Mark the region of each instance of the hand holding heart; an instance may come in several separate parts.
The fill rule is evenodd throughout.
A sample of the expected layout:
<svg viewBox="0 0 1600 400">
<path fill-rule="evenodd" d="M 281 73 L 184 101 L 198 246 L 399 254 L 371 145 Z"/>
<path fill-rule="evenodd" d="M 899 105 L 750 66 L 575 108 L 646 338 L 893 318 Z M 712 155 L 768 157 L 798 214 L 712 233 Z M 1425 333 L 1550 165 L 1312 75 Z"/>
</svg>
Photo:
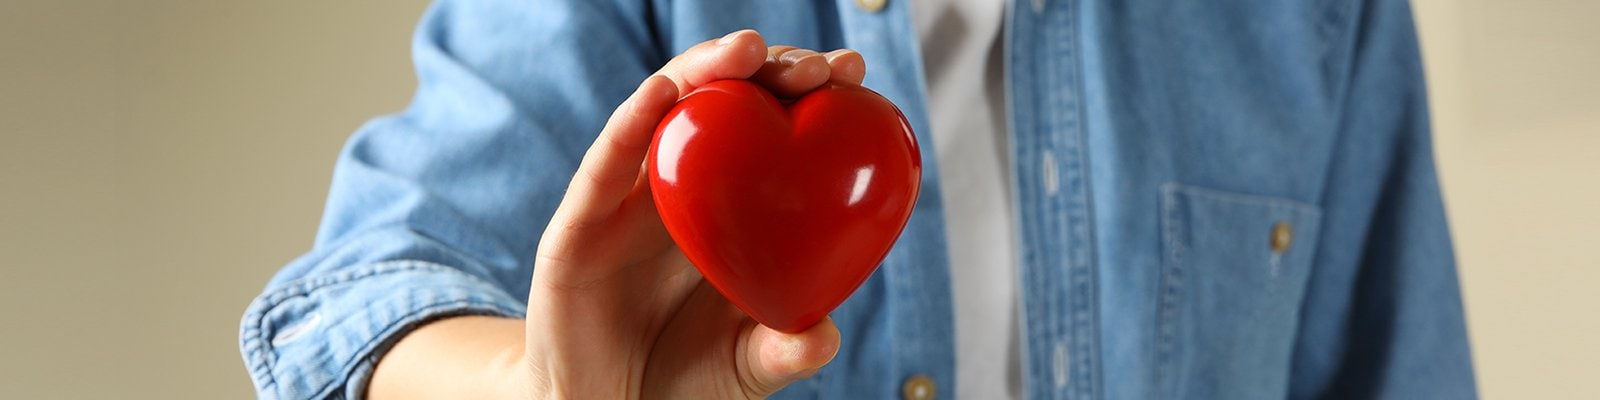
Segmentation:
<svg viewBox="0 0 1600 400">
<path fill-rule="evenodd" d="M 781 96 L 797 96 L 831 82 L 859 86 L 866 67 L 859 54 L 847 50 L 823 54 L 785 46 L 768 47 L 755 31 L 742 31 L 694 46 L 647 79 L 615 112 L 584 158 L 540 243 L 529 302 L 524 359 L 532 378 L 529 386 L 534 398 L 762 398 L 812 373 L 832 359 L 839 346 L 840 334 L 829 319 L 796 333 L 783 333 L 755 323 L 708 284 L 672 240 L 659 215 L 643 167 L 656 128 L 681 95 L 710 82 L 726 79 L 748 79 Z"/>
</svg>

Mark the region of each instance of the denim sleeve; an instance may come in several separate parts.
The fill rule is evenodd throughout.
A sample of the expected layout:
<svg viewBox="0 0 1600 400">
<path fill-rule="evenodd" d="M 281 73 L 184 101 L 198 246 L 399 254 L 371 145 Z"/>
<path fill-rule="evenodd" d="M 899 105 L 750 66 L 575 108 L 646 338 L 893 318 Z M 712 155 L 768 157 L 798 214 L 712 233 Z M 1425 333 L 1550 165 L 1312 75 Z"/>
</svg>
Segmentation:
<svg viewBox="0 0 1600 400">
<path fill-rule="evenodd" d="M 662 60 L 644 2 L 525 0 L 512 1 L 440 0 L 427 11 L 415 35 L 412 49 L 419 86 L 406 111 L 369 122 L 350 139 L 337 161 L 326 209 L 312 250 L 281 269 L 249 307 L 241 322 L 241 351 L 260 398 L 359 398 L 385 346 L 417 323 L 448 315 L 481 314 L 517 317 L 523 315 L 537 242 L 581 157 L 611 112 Z"/>
<path fill-rule="evenodd" d="M 1345 66 L 1344 113 L 1340 143 L 1327 186 L 1324 202 L 1330 227 L 1322 233 L 1325 240 L 1360 244 L 1355 251 L 1322 251 L 1313 281 L 1318 282 L 1302 311 L 1302 335 L 1296 348 L 1295 374 L 1306 379 L 1295 381 L 1291 398 L 1382 399 L 1460 399 L 1476 397 L 1475 381 L 1455 261 L 1434 163 L 1425 87 L 1412 17 L 1406 0 L 1373 0 L 1351 7 L 1356 22 L 1348 40 L 1349 64 Z"/>
</svg>

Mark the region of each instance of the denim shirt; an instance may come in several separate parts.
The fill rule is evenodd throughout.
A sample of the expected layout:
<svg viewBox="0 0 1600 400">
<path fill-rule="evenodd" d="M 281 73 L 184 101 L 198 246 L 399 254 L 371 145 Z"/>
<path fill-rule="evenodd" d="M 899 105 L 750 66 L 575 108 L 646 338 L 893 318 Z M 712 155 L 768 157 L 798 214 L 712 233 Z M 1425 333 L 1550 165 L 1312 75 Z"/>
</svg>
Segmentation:
<svg viewBox="0 0 1600 400">
<path fill-rule="evenodd" d="M 1018 0 L 1009 5 L 1004 31 L 1013 186 L 1020 247 L 1021 373 L 1027 398 L 1166 398 L 1211 399 L 1307 398 L 1472 398 L 1475 386 L 1453 256 L 1435 174 L 1418 49 L 1405 0 L 1221 1 Z M 856 48 L 869 63 L 865 84 L 900 105 L 921 140 L 924 159 L 933 160 L 920 54 L 905 0 L 872 11 L 852 1 L 626 0 L 439 1 L 427 12 L 413 40 L 418 92 L 406 111 L 362 126 L 342 152 L 315 246 L 274 277 L 241 321 L 241 349 L 259 397 L 285 399 L 360 397 L 384 347 L 420 321 L 460 314 L 523 316 L 537 242 L 586 148 L 612 111 L 647 75 L 690 45 L 742 28 L 758 28 L 770 42 L 817 49 Z M 814 377 L 779 392 L 778 398 L 892 398 L 910 377 L 929 377 L 940 393 L 954 393 L 952 303 L 941 200 L 922 195 L 905 232 L 881 267 L 833 316 L 844 335 L 838 358 Z M 940 193 L 938 166 L 925 162 L 923 193 Z"/>
</svg>

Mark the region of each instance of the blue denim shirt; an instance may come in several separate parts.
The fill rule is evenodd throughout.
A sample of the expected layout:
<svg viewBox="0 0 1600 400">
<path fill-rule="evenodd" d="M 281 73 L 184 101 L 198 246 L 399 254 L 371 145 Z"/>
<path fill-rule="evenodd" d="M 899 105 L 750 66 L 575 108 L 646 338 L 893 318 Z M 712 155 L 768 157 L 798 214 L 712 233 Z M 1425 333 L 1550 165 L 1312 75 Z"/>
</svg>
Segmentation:
<svg viewBox="0 0 1600 400">
<path fill-rule="evenodd" d="M 1233 1 L 1227 2 L 1032 0 L 1011 3 L 1004 30 L 1011 152 L 1020 246 L 1020 303 L 1025 394 L 1031 398 L 1471 398 L 1475 387 L 1454 263 L 1434 167 L 1417 45 L 1407 3 L 1402 0 Z M 819 49 L 857 48 L 869 63 L 866 84 L 900 105 L 922 140 L 924 159 L 932 159 L 921 60 L 905 0 L 868 12 L 849 0 L 802 2 L 687 0 L 626 1 L 440 1 L 425 15 L 412 47 L 420 83 L 415 99 L 403 113 L 374 120 L 356 132 L 341 155 L 315 247 L 279 272 L 242 318 L 241 349 L 261 398 L 359 397 L 385 344 L 418 322 L 451 314 L 523 315 L 537 241 L 579 161 L 609 114 L 639 82 L 671 57 L 697 42 L 743 28 L 757 28 L 772 42 Z M 921 196 L 907 229 L 883 265 L 834 315 L 845 341 L 837 359 L 813 378 L 790 386 L 779 398 L 891 398 L 910 376 L 927 375 L 947 394 L 955 383 L 949 273 L 939 196 Z M 924 175 L 924 193 L 940 193 L 938 166 L 928 163 Z"/>
</svg>

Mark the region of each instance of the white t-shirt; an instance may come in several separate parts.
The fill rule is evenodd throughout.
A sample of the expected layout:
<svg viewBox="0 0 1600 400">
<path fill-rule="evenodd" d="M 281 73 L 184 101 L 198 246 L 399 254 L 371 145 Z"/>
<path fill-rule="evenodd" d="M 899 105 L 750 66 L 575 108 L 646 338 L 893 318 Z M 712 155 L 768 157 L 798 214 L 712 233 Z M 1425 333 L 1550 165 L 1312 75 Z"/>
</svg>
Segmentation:
<svg viewBox="0 0 1600 400">
<path fill-rule="evenodd" d="M 929 96 L 928 103 L 948 233 L 954 303 L 957 398 L 1021 398 L 1020 339 L 1017 317 L 1017 288 L 1016 231 L 1012 215 L 1007 118 L 1004 81 L 1002 32 L 1006 2 L 991 0 L 921 0 L 911 3 L 913 21 L 920 41 Z"/>
</svg>

